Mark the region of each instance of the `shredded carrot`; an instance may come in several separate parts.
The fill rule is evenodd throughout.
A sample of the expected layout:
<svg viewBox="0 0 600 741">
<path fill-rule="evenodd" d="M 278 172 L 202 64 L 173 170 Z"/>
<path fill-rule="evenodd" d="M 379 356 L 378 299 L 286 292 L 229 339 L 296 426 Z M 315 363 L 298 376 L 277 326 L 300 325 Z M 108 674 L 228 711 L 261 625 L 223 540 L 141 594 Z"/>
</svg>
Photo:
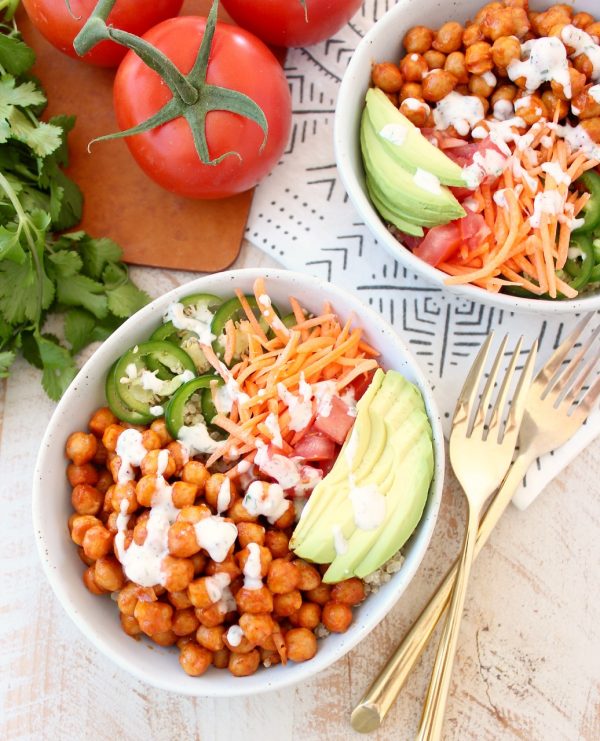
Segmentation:
<svg viewBox="0 0 600 741">
<path fill-rule="evenodd" d="M 240 289 L 236 289 L 235 292 L 246 315 L 253 329 L 256 336 L 262 341 L 267 342 L 266 336 L 251 308 L 244 294 Z"/>
<path fill-rule="evenodd" d="M 225 328 L 226 342 L 225 346 L 224 361 L 226 365 L 230 366 L 235 350 L 235 346 L 236 334 L 235 325 L 232 319 L 229 319 L 226 323 Z"/>
</svg>

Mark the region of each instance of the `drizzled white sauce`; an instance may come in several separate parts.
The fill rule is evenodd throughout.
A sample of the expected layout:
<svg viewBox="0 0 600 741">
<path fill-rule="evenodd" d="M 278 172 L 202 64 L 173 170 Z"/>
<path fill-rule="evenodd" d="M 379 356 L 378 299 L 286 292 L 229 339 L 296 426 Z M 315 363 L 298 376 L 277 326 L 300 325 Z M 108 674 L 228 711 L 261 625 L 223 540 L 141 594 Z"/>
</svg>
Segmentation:
<svg viewBox="0 0 600 741">
<path fill-rule="evenodd" d="M 133 467 L 139 467 L 143 459 L 148 452 L 142 443 L 142 434 L 136 429 L 130 428 L 121 432 L 117 440 L 116 453 L 119 457 L 121 461 L 118 473 L 118 482 L 123 483 L 134 479 L 134 474 Z"/>
<path fill-rule="evenodd" d="M 257 442 L 257 452 L 255 458 L 255 464 L 266 474 L 276 480 L 283 489 L 289 489 L 295 487 L 300 481 L 300 476 L 297 461 L 292 458 L 278 454 L 269 454 L 267 446 L 259 440 Z"/>
<path fill-rule="evenodd" d="M 359 529 L 368 531 L 376 529 L 384 522 L 386 511 L 386 500 L 385 496 L 381 494 L 375 484 L 368 484 L 364 486 L 354 486 L 351 480 L 351 489 L 349 494 L 349 498 L 352 504 L 355 524 Z"/>
<path fill-rule="evenodd" d="M 573 52 L 568 56 L 575 58 L 583 54 L 587 57 L 591 64 L 592 68 L 591 80 L 600 80 L 600 47 L 588 33 L 570 24 L 564 27 L 561 32 L 561 40 L 568 46 L 573 48 Z"/>
<path fill-rule="evenodd" d="M 508 208 L 508 204 L 506 198 L 506 192 L 510 190 L 514 193 L 516 198 L 523 191 L 523 187 L 520 183 L 513 188 L 506 188 L 498 189 L 493 195 L 493 199 L 496 204 L 502 208 Z"/>
<path fill-rule="evenodd" d="M 443 131 L 452 125 L 457 133 L 462 136 L 466 136 L 472 128 L 484 118 L 484 111 L 482 102 L 477 96 L 465 96 L 459 93 L 453 91 L 438 102 L 433 112 L 435 127 Z"/>
<path fill-rule="evenodd" d="M 349 386 L 340 396 L 341 400 L 346 404 L 347 408 L 347 412 L 348 416 L 355 417 L 357 416 L 357 411 L 355 394 L 353 388 Z"/>
<path fill-rule="evenodd" d="M 555 37 L 543 37 L 527 41 L 521 45 L 521 54 L 522 60 L 512 60 L 507 67 L 508 77 L 513 81 L 524 76 L 527 92 L 535 92 L 544 82 L 554 81 L 562 85 L 566 97 L 571 98 L 571 87 L 566 50 L 561 40 Z"/>
<path fill-rule="evenodd" d="M 491 87 L 495 87 L 497 82 L 496 76 L 490 71 L 485 71 L 481 76 L 485 83 Z"/>
<path fill-rule="evenodd" d="M 495 119 L 500 121 L 504 121 L 512 117 L 514 113 L 514 107 L 512 101 L 506 99 L 502 99 L 496 101 L 493 106 L 493 115 Z"/>
<path fill-rule="evenodd" d="M 600 84 L 598 84 L 590 87 L 587 92 L 590 97 L 597 103 L 600 103 Z"/>
<path fill-rule="evenodd" d="M 332 401 L 335 396 L 337 396 L 337 385 L 335 381 L 322 381 L 313 385 L 312 388 L 317 407 L 317 413 L 322 417 L 327 417 L 330 415 L 332 408 Z"/>
<path fill-rule="evenodd" d="M 255 590 L 260 589 L 263 585 L 261 573 L 260 546 L 256 543 L 252 542 L 247 545 L 249 554 L 243 569 L 244 579 L 244 587 L 250 590 Z"/>
<path fill-rule="evenodd" d="M 273 445 L 279 448 L 283 448 L 283 441 L 280 428 L 277 417 L 274 413 L 270 413 L 266 418 L 264 422 L 265 426 L 269 432 L 271 436 L 271 440 Z"/>
<path fill-rule="evenodd" d="M 230 479 L 226 476 L 221 485 L 217 497 L 217 511 L 220 515 L 223 511 L 227 510 L 230 505 L 231 501 L 231 490 Z"/>
<path fill-rule="evenodd" d="M 214 603 L 219 602 L 223 597 L 226 589 L 229 585 L 231 581 L 229 574 L 222 572 L 218 572 L 211 576 L 205 578 L 205 586 L 209 599 Z"/>
<path fill-rule="evenodd" d="M 191 455 L 200 454 L 211 454 L 219 448 L 220 443 L 212 438 L 209 433 L 205 423 L 201 420 L 192 425 L 184 425 L 178 430 L 177 438 L 189 451 Z"/>
<path fill-rule="evenodd" d="M 160 396 L 169 396 L 182 385 L 195 377 L 194 373 L 189 370 L 185 370 L 181 373 L 176 375 L 171 379 L 167 380 L 162 380 L 156 377 L 157 371 L 151 371 L 144 369 L 140 377 L 142 389 L 151 391 Z"/>
<path fill-rule="evenodd" d="M 277 384 L 277 389 L 279 397 L 287 406 L 290 416 L 289 426 L 291 430 L 298 432 L 306 428 L 312 417 L 312 388 L 304 379 L 304 375 L 301 374 L 298 391 L 297 395 L 288 390 L 282 383 Z"/>
<path fill-rule="evenodd" d="M 532 194 L 536 194 L 538 187 L 538 180 L 532 176 L 523 168 L 521 163 L 517 157 L 511 157 L 511 167 L 514 177 L 523 182 L 525 182 L 529 190 Z"/>
<path fill-rule="evenodd" d="M 253 516 L 264 515 L 272 525 L 288 510 L 289 502 L 285 497 L 284 491 L 281 485 L 277 484 L 271 484 L 263 485 L 263 482 L 255 481 L 250 484 L 243 500 L 243 505 L 248 512 Z"/>
<path fill-rule="evenodd" d="M 271 301 L 270 297 L 266 294 L 261 294 L 258 298 L 258 302 L 261 306 L 268 307 L 266 308 L 271 307 Z"/>
<path fill-rule="evenodd" d="M 402 105 L 406 106 L 407 109 L 413 111 L 425 111 L 426 114 L 429 114 L 430 108 L 428 104 L 415 98 L 408 97 L 410 98 L 406 98 L 402 101 Z"/>
<path fill-rule="evenodd" d="M 218 515 L 205 518 L 194 524 L 194 527 L 198 544 L 208 552 L 211 559 L 216 562 L 222 562 L 226 557 L 231 547 L 234 543 L 237 537 L 237 529 L 234 523 L 226 521 L 221 516 Z"/>
<path fill-rule="evenodd" d="M 564 210 L 565 199 L 558 190 L 539 192 L 535 197 L 533 214 L 530 217 L 530 223 L 533 228 L 540 227 L 542 215 L 546 214 L 557 215 L 562 214 Z"/>
<path fill-rule="evenodd" d="M 572 150 L 580 150 L 593 159 L 600 159 L 600 146 L 595 143 L 581 124 L 573 127 L 568 124 L 564 125 L 549 123 L 548 127 L 555 130 L 557 134 L 567 142 Z"/>
<path fill-rule="evenodd" d="M 339 524 L 334 524 L 332 527 L 332 532 L 334 543 L 334 547 L 337 555 L 342 555 L 346 553 L 348 549 L 348 544 L 344 536 L 341 528 Z"/>
<path fill-rule="evenodd" d="M 432 173 L 426 170 L 419 168 L 417 168 L 413 176 L 413 181 L 418 187 L 435 195 L 441 195 L 441 184 L 439 179 Z"/>
<path fill-rule="evenodd" d="M 233 625 L 229 627 L 226 635 L 228 643 L 232 646 L 235 647 L 239 646 L 243 637 L 243 632 L 242 628 L 238 625 Z"/>
<path fill-rule="evenodd" d="M 171 321 L 177 329 L 191 331 L 198 335 L 199 341 L 205 344 L 211 344 L 215 339 L 215 335 L 210 332 L 211 326 L 214 315 L 206 306 L 202 305 L 197 307 L 187 306 L 187 307 L 180 303 L 174 302 L 169 305 L 164 316 L 164 322 Z"/>
<path fill-rule="evenodd" d="M 502 173 L 507 159 L 500 153 L 491 147 L 482 152 L 476 152 L 473 157 L 473 161 L 471 165 L 463 168 L 463 176 L 468 187 L 474 189 L 488 176 L 497 177 Z"/>
<path fill-rule="evenodd" d="M 570 185 L 571 183 L 571 179 L 567 172 L 564 171 L 558 162 L 546 162 L 541 165 L 542 172 L 549 174 L 553 178 L 557 185 L 563 184 Z"/>
<path fill-rule="evenodd" d="M 400 124 L 387 124 L 379 131 L 379 135 L 383 138 L 400 147 L 405 142 L 408 132 L 408 128 Z"/>
<path fill-rule="evenodd" d="M 164 411 L 164 410 L 163 406 L 159 405 L 154 405 L 156 406 L 151 406 L 149 409 L 150 414 L 156 417 L 163 415 Z"/>
</svg>

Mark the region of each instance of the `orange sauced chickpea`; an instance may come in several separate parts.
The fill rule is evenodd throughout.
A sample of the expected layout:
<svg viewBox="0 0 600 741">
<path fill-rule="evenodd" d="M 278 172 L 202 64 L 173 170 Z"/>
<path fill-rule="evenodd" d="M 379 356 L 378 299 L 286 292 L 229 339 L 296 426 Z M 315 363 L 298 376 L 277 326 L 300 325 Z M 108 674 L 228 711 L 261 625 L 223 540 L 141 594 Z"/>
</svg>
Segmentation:
<svg viewBox="0 0 600 741">
<path fill-rule="evenodd" d="M 162 418 L 143 428 L 122 424 L 105 406 L 92 414 L 88 430 L 71 433 L 65 446 L 73 512 L 67 526 L 85 570 L 82 575 L 84 585 L 93 595 L 115 598 L 123 633 L 138 640 L 142 637 L 164 647 L 174 646 L 182 668 L 189 676 L 199 677 L 211 668 L 228 669 L 233 676 L 244 677 L 256 672 L 262 662 L 264 668 L 288 661 L 309 661 L 319 649 L 315 632 L 321 626 L 338 633 L 348 628 L 352 620 L 352 608 L 364 599 L 363 581 L 353 578 L 334 586 L 323 583 L 320 569 L 290 554 L 289 542 L 295 519 L 293 501 L 274 523 L 259 515 L 251 514 L 244 505 L 244 488 L 239 480 L 206 468 L 203 460 L 190 459 L 180 443 L 171 438 Z M 166 496 L 170 500 L 170 518 L 162 533 L 166 549 L 159 559 L 159 569 L 150 581 L 138 564 L 142 554 L 156 547 L 156 530 Z M 120 435 L 131 429 L 138 430 L 141 452 L 138 464 L 130 465 L 119 445 Z M 217 522 L 227 547 L 216 551 L 203 540 L 203 528 Z M 425 51 L 431 51 L 432 35 L 428 42 L 419 30 L 412 41 Z"/>
</svg>

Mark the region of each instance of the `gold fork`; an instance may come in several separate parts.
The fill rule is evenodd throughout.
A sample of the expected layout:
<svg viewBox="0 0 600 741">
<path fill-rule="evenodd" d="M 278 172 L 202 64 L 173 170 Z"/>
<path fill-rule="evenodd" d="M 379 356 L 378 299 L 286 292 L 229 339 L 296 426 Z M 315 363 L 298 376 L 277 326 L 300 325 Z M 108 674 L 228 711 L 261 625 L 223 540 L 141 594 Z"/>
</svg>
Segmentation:
<svg viewBox="0 0 600 741">
<path fill-rule="evenodd" d="M 474 555 L 479 553 L 506 508 L 523 477 L 535 459 L 565 443 L 584 422 L 600 395 L 600 378 L 594 383 L 578 404 L 575 403 L 600 356 L 597 352 L 586 363 L 586 358 L 600 331 L 600 324 L 589 339 L 567 364 L 563 364 L 592 317 L 588 315 L 561 344 L 535 378 L 528 395 L 519 437 L 519 453 L 500 489 L 488 508 L 480 525 Z M 415 623 L 357 705 L 352 714 L 351 721 L 355 730 L 367 733 L 379 727 L 399 693 L 414 665 L 424 649 L 447 606 L 457 572 L 457 562 L 455 562 Z M 570 381 L 571 385 L 566 396 L 564 392 Z"/>
</svg>

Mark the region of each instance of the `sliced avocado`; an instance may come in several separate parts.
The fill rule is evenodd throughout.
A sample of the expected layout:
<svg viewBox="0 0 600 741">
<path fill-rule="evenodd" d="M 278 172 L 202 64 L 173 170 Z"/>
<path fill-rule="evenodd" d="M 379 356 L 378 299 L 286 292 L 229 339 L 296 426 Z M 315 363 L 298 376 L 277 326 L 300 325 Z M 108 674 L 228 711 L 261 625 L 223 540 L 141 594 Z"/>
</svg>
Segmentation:
<svg viewBox="0 0 600 741">
<path fill-rule="evenodd" d="M 370 198 L 377 210 L 385 220 L 389 222 L 405 233 L 413 236 L 422 237 L 424 233 L 422 226 L 416 225 L 411 223 L 395 213 L 385 204 L 380 200 L 375 188 L 373 188 L 371 178 L 367 176 L 366 181 L 368 194 Z"/>
<path fill-rule="evenodd" d="M 291 546 L 297 555 L 318 563 L 332 563 L 324 578 L 328 582 L 340 581 L 360 572 L 361 577 L 377 568 L 394 554 L 410 536 L 422 515 L 433 473 L 433 453 L 431 429 L 420 392 L 398 372 L 390 371 L 384 375 L 378 371 L 376 392 L 370 387 L 360 403 L 351 438 L 345 445 L 332 470 L 315 489 L 292 537 Z M 359 487 L 385 497 L 385 519 L 375 528 L 368 531 L 357 527 L 351 495 Z M 347 544 L 346 553 L 336 553 L 334 533 L 339 528 Z"/>
<path fill-rule="evenodd" d="M 465 215 L 465 211 L 449 189 L 440 185 L 440 193 L 434 193 L 417 185 L 412 174 L 405 169 L 388 154 L 365 112 L 361 127 L 361 144 L 365 168 L 367 173 L 377 185 L 385 203 L 393 205 L 393 208 L 407 214 L 407 220 L 434 225 L 443 224 Z"/>
<path fill-rule="evenodd" d="M 444 184 L 462 187 L 466 185 L 461 167 L 425 138 L 417 127 L 404 116 L 380 89 L 370 88 L 366 96 L 366 110 L 374 129 L 387 152 L 405 169 L 412 174 L 419 168 L 424 169 L 435 175 Z M 381 136 L 380 133 L 388 124 L 400 127 L 402 143 L 397 144 Z"/>
</svg>

